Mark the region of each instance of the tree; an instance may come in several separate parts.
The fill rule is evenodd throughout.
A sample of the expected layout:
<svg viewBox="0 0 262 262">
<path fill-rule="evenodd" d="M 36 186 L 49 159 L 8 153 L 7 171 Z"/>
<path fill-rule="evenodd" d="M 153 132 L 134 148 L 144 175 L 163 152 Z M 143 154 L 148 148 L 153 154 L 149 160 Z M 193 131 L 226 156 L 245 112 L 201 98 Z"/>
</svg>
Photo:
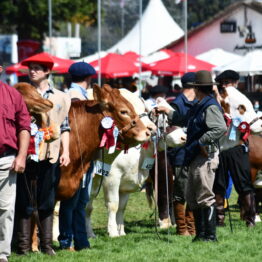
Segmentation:
<svg viewBox="0 0 262 262">
<path fill-rule="evenodd" d="M 1 32 L 10 32 L 14 33 L 17 32 L 19 40 L 24 39 L 31 39 L 41 41 L 48 32 L 48 0 L 0 0 L 0 10 Z M 52 8 L 53 28 L 58 31 L 60 22 L 68 21 L 81 23 L 86 25 L 95 23 L 96 19 L 96 0 L 52 0 Z"/>
</svg>

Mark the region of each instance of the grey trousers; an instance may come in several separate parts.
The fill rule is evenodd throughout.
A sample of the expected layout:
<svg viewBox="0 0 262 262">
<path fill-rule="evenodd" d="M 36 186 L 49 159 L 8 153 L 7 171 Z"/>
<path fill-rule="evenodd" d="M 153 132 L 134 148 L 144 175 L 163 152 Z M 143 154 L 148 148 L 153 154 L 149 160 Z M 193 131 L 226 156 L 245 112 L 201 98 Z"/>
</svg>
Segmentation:
<svg viewBox="0 0 262 262">
<path fill-rule="evenodd" d="M 16 173 L 10 170 L 10 168 L 14 160 L 15 156 L 9 156 L 0 158 L 0 258 L 6 259 L 11 253 L 11 243 L 13 231 L 14 217 L 14 212 L 16 193 Z"/>
<path fill-rule="evenodd" d="M 201 154 L 197 155 L 195 159 L 191 163 L 189 167 L 188 179 L 186 195 L 186 199 L 190 209 L 193 210 L 200 208 L 209 207 L 215 203 L 215 195 L 213 191 L 213 187 L 215 176 L 215 170 L 217 169 L 219 161 L 218 156 L 218 152 L 216 152 L 211 155 L 209 159 Z"/>
</svg>

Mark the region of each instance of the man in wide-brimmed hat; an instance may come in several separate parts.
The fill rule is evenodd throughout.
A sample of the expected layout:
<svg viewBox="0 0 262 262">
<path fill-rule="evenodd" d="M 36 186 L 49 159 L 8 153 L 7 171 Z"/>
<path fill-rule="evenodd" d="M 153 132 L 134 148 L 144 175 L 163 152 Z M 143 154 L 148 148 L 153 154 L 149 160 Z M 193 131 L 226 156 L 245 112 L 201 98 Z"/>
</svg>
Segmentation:
<svg viewBox="0 0 262 262">
<path fill-rule="evenodd" d="M 39 223 L 40 221 L 39 232 L 40 244 L 41 252 L 50 255 L 55 255 L 52 245 L 53 212 L 55 203 L 56 184 L 58 180 L 59 166 L 66 166 L 70 163 L 69 152 L 69 132 L 70 130 L 68 118 L 68 114 L 71 102 L 68 95 L 54 88 L 49 81 L 48 78 L 54 64 L 52 58 L 46 53 L 41 53 L 28 58 L 22 61 L 22 65 L 28 66 L 29 72 L 29 78 L 32 84 L 43 98 L 50 100 L 53 104 L 53 108 L 47 113 L 48 118 L 47 123 L 54 123 L 60 127 L 60 133 L 59 138 L 53 141 L 44 141 L 41 154 L 38 160 L 32 159 L 28 159 L 24 175 L 18 177 L 16 209 L 17 225 L 17 250 L 19 254 L 27 254 L 31 249 L 31 219 L 34 208 L 38 208 Z M 34 184 L 34 190 L 30 187 Z M 60 156 L 60 146 L 62 148 Z"/>
<path fill-rule="evenodd" d="M 245 220 L 248 227 L 255 225 L 255 210 L 254 189 L 251 180 L 248 147 L 248 145 L 244 146 L 239 144 L 239 139 L 237 135 L 238 129 L 242 121 L 249 123 L 252 121 L 254 124 L 250 126 L 251 131 L 261 131 L 261 125 L 262 121 L 260 119 L 253 121 L 257 116 L 249 99 L 237 89 L 237 85 L 239 78 L 239 74 L 232 70 L 226 70 L 217 76 L 216 80 L 220 85 L 225 98 L 225 103 L 228 103 L 229 110 L 228 115 L 231 119 L 231 124 L 229 127 L 229 131 L 220 142 L 221 148 L 221 152 L 220 156 L 221 162 L 217 171 L 214 187 L 214 191 L 216 195 L 217 213 L 217 224 L 220 226 L 224 226 L 225 211 L 224 210 L 224 198 L 229 179 L 229 171 L 236 190 L 239 195 L 243 218 Z M 245 109 L 244 114 L 240 116 L 239 111 L 240 107 Z"/>
<path fill-rule="evenodd" d="M 193 241 L 203 240 L 204 241 L 216 241 L 215 196 L 212 189 L 215 177 L 214 171 L 218 165 L 218 140 L 226 131 L 226 125 L 223 117 L 222 110 L 216 99 L 212 95 L 214 82 L 212 80 L 210 72 L 202 70 L 196 73 L 194 82 L 187 84 L 194 87 L 198 103 L 195 104 L 186 117 L 180 114 L 178 110 L 172 111 L 164 107 L 157 107 L 156 112 L 165 112 L 174 125 L 187 126 L 187 141 L 185 145 L 185 153 L 183 165 L 189 166 L 186 199 L 189 206 L 193 211 L 196 229 L 196 236 Z"/>
</svg>

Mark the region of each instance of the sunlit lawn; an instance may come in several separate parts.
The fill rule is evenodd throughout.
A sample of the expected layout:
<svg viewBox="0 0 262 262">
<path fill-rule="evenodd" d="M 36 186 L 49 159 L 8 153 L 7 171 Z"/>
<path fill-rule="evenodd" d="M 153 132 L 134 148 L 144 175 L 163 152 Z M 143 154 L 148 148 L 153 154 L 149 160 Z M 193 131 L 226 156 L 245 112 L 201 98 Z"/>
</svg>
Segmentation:
<svg viewBox="0 0 262 262">
<path fill-rule="evenodd" d="M 227 215 L 225 228 L 218 228 L 218 243 L 191 243 L 191 237 L 180 237 L 175 235 L 175 228 L 159 232 L 160 238 L 155 233 L 153 210 L 148 207 L 144 193 L 136 193 L 131 195 L 127 208 L 126 215 L 126 230 L 127 236 L 112 239 L 107 236 L 106 229 L 106 212 L 102 198 L 102 192 L 98 198 L 94 203 L 95 207 L 93 218 L 93 222 L 97 238 L 90 240 L 92 249 L 79 252 L 72 252 L 56 250 L 57 255 L 53 258 L 40 254 L 32 254 L 23 257 L 13 254 L 9 261 L 58 261 L 62 262 L 71 261 L 129 261 L 127 262 L 136 261 L 172 261 L 191 262 L 195 261 L 204 262 L 221 262 L 226 261 L 235 262 L 251 262 L 262 261 L 262 223 L 258 223 L 256 227 L 250 229 L 246 228 L 244 222 L 239 220 L 239 211 L 236 202 L 236 194 L 230 199 L 231 207 L 231 214 L 233 218 L 233 226 L 234 232 L 231 234 Z M 55 243 L 56 247 L 59 245 Z"/>
</svg>

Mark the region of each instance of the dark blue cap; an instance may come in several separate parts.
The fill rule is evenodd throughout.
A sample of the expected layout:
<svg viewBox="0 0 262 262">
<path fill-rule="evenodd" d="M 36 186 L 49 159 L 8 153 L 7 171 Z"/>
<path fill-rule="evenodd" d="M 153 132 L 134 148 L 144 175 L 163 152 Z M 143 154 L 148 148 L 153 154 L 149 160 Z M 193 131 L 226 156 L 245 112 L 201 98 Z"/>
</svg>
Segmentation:
<svg viewBox="0 0 262 262">
<path fill-rule="evenodd" d="M 183 87 L 185 88 L 186 87 L 190 87 L 186 84 L 189 83 L 195 82 L 195 80 L 196 74 L 193 72 L 189 72 L 187 73 L 186 73 L 182 76 L 181 81 Z"/>
<path fill-rule="evenodd" d="M 162 93 L 166 93 L 168 92 L 168 88 L 164 86 L 157 85 L 153 87 L 152 86 L 149 90 L 149 93 L 153 95 Z"/>
<path fill-rule="evenodd" d="M 238 73 L 236 71 L 232 70 L 225 70 L 225 71 L 218 75 L 215 79 L 216 82 L 222 82 L 226 80 L 229 80 L 238 81 L 240 77 Z"/>
<path fill-rule="evenodd" d="M 96 73 L 95 69 L 89 64 L 85 62 L 77 62 L 73 64 L 72 64 L 69 68 L 68 72 L 73 76 L 83 77 L 88 76 L 95 75 Z"/>
</svg>

